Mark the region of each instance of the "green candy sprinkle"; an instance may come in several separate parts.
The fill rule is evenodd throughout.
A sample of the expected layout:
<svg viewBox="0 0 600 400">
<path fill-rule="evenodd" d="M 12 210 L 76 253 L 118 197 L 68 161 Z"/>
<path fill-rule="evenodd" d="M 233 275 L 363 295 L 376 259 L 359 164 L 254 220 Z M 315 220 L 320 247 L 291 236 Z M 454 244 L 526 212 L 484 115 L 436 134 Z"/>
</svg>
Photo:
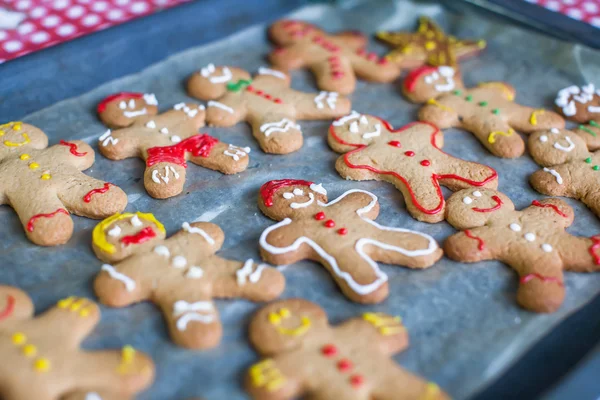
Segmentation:
<svg viewBox="0 0 600 400">
<path fill-rule="evenodd" d="M 461 95 L 462 93 L 462 91 L 458 90 L 454 90 L 452 93 L 455 95 Z"/>
<path fill-rule="evenodd" d="M 473 99 L 471 95 L 469 95 L 465 97 L 466 101 L 470 101 L 469 102 L 473 100 L 471 99 Z"/>
<path fill-rule="evenodd" d="M 500 112 L 501 111 L 497 108 L 496 108 L 492 110 L 492 113 L 496 115 L 498 115 Z"/>
<path fill-rule="evenodd" d="M 482 101 L 478 103 L 478 105 L 484 107 L 482 106 L 487 106 L 488 104 L 488 102 L 484 101 Z"/>
<path fill-rule="evenodd" d="M 595 165 L 591 168 L 596 171 L 600 169 L 600 166 L 596 165 Z"/>
<path fill-rule="evenodd" d="M 589 157 L 584 160 L 586 163 L 591 163 L 592 160 L 591 157 Z"/>
</svg>

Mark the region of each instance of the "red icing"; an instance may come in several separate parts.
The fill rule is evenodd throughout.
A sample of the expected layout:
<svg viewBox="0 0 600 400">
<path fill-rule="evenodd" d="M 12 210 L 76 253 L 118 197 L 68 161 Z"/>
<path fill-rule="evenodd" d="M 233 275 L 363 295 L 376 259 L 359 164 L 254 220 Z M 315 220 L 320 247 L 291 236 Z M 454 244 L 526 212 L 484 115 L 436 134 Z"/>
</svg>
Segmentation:
<svg viewBox="0 0 600 400">
<path fill-rule="evenodd" d="M 489 177 L 482 181 L 475 181 L 453 174 L 440 174 L 432 173 L 431 178 L 440 202 L 434 209 L 427 209 L 417 202 L 414 192 L 407 179 L 403 176 L 393 171 L 383 171 L 368 165 L 358 165 L 352 164 L 349 160 L 350 156 L 366 148 L 368 145 L 350 143 L 343 140 L 336 135 L 333 125 L 331 125 L 329 133 L 336 141 L 342 144 L 357 148 L 356 149 L 344 154 L 344 161 L 348 167 L 356 169 L 366 169 L 372 172 L 384 175 L 391 175 L 400 180 L 406 187 L 411 197 L 412 202 L 417 209 L 426 214 L 436 214 L 440 212 L 444 205 L 444 200 L 439 181 L 443 179 L 452 179 L 461 181 L 473 186 L 480 187 L 497 178 L 497 172 L 491 168 L 492 173 Z M 441 153 L 447 155 L 435 143 L 435 138 L 439 130 L 435 125 L 427 122 L 413 122 L 397 129 L 392 128 L 389 122 L 378 118 L 387 130 L 392 133 L 401 133 L 415 125 L 425 124 L 435 129 L 431 135 L 430 140 L 433 147 Z"/>
<path fill-rule="evenodd" d="M 38 219 L 43 218 L 49 218 L 53 217 L 59 213 L 66 214 L 64 215 L 69 215 L 68 211 L 64 209 L 57 209 L 57 210 L 51 213 L 43 214 L 37 214 L 31 217 L 28 222 L 26 227 L 27 231 L 32 232 L 34 231 L 34 224 Z"/>
<path fill-rule="evenodd" d="M 335 227 L 335 221 L 330 219 L 331 220 L 327 220 L 324 224 L 324 226 L 328 228 L 332 228 Z"/>
<path fill-rule="evenodd" d="M 125 236 L 120 240 L 123 244 L 127 246 L 133 244 L 140 244 L 145 242 L 157 236 L 153 229 L 149 225 L 133 235 Z"/>
<path fill-rule="evenodd" d="M 60 140 L 59 143 L 61 145 L 66 146 L 70 148 L 70 153 L 78 157 L 82 157 L 88 154 L 86 153 L 88 152 L 84 152 L 82 153 L 77 151 L 77 145 L 73 143 L 62 140 Z"/>
<path fill-rule="evenodd" d="M 389 140 L 388 145 L 395 147 L 398 147 L 399 148 L 403 146 L 401 145 L 400 141 L 392 140 L 394 141 L 390 141 Z"/>
<path fill-rule="evenodd" d="M 346 228 L 341 228 L 336 232 L 340 235 L 346 235 L 348 233 L 348 229 Z"/>
<path fill-rule="evenodd" d="M 558 278 L 554 277 L 547 277 L 537 273 L 531 273 L 526 275 L 525 275 L 520 278 L 520 284 L 524 284 L 527 283 L 533 279 L 538 279 L 542 281 L 543 282 L 553 282 L 557 284 L 562 287 L 564 286 L 563 282 Z"/>
<path fill-rule="evenodd" d="M 328 345 L 323 346 L 321 350 L 323 355 L 324 355 L 327 357 L 332 357 L 336 355 L 338 351 L 337 347 L 335 345 L 331 344 L 326 344 Z"/>
<path fill-rule="evenodd" d="M 415 155 L 414 151 L 406 151 L 404 154 L 409 157 L 413 157 Z"/>
<path fill-rule="evenodd" d="M 321 36 L 316 36 L 313 38 L 313 42 L 317 44 L 326 50 L 330 52 L 338 52 L 340 49 L 337 45 Z"/>
<path fill-rule="evenodd" d="M 342 372 L 346 372 L 352 369 L 353 365 L 351 361 L 346 359 L 341 359 L 337 364 L 338 369 Z"/>
<path fill-rule="evenodd" d="M 273 204 L 273 197 L 275 192 L 281 188 L 285 187 L 294 186 L 294 185 L 310 187 L 314 183 L 312 182 L 303 180 L 285 179 L 280 180 L 274 180 L 267 182 L 261 186 L 260 190 L 260 194 L 266 207 L 271 207 Z"/>
<path fill-rule="evenodd" d="M 364 377 L 361 375 L 354 375 L 350 378 L 350 382 L 352 386 L 356 388 L 361 386 L 364 382 Z"/>
<path fill-rule="evenodd" d="M 282 104 L 282 100 L 279 98 L 274 98 L 272 95 L 268 94 L 261 90 L 257 90 L 251 85 L 250 85 L 246 87 L 246 90 L 251 93 L 262 97 L 268 100 L 270 100 L 278 104 Z"/>
<path fill-rule="evenodd" d="M 93 194 L 101 194 L 105 193 L 110 189 L 111 183 L 104 183 L 103 187 L 101 188 L 93 189 L 86 194 L 83 198 L 83 202 L 87 203 L 91 202 Z"/>
<path fill-rule="evenodd" d="M 471 230 L 465 230 L 464 232 L 466 236 L 470 238 L 478 241 L 478 250 L 482 251 L 484 248 L 485 244 L 483 240 L 479 237 L 473 235 L 470 231 Z"/>
<path fill-rule="evenodd" d="M 4 310 L 0 311 L 0 321 L 7 318 L 11 316 L 14 311 L 16 300 L 13 296 L 9 295 L 7 295 L 6 300 L 7 304 Z"/>
<path fill-rule="evenodd" d="M 420 163 L 420 165 L 425 166 L 430 166 L 431 164 L 429 160 L 422 160 Z"/>
<path fill-rule="evenodd" d="M 600 247 L 600 236 L 592 236 L 591 239 L 593 243 L 591 247 L 590 245 L 589 251 L 597 265 L 600 265 L 600 255 L 598 255 L 597 251 Z"/>
<path fill-rule="evenodd" d="M 413 92 L 418 81 L 423 75 L 432 73 L 438 70 L 439 68 L 427 65 L 414 69 L 408 74 L 404 81 L 404 85 L 405 89 L 409 92 Z"/>
<path fill-rule="evenodd" d="M 134 99 L 138 99 L 143 97 L 143 93 L 122 92 L 120 93 L 114 94 L 107 97 L 100 102 L 97 107 L 97 112 L 100 113 L 104 112 L 108 104 L 109 103 L 116 100 Z"/>
<path fill-rule="evenodd" d="M 496 203 L 496 205 L 490 208 L 480 208 L 476 207 L 472 208 L 473 211 L 485 213 L 483 212 L 491 212 L 497 210 L 501 207 L 503 203 L 501 199 L 496 195 L 495 195 L 491 197 Z"/>
<path fill-rule="evenodd" d="M 548 208 L 548 207 L 553 209 L 557 214 L 563 217 L 567 218 L 568 216 L 559 209 L 556 205 L 550 204 L 543 204 L 536 200 L 534 200 L 533 202 L 532 200 L 532 205 L 537 207 Z"/>
<path fill-rule="evenodd" d="M 322 220 L 326 217 L 324 212 L 321 211 L 316 214 L 315 214 L 314 218 L 317 220 Z"/>
<path fill-rule="evenodd" d="M 187 168 L 187 164 L 185 161 L 185 155 L 188 151 L 195 157 L 209 157 L 212 149 L 218 142 L 218 140 L 206 134 L 198 134 L 184 140 L 172 146 L 158 147 L 154 147 L 147 150 L 148 156 L 146 163 L 148 167 L 161 162 L 173 163 Z"/>
</svg>

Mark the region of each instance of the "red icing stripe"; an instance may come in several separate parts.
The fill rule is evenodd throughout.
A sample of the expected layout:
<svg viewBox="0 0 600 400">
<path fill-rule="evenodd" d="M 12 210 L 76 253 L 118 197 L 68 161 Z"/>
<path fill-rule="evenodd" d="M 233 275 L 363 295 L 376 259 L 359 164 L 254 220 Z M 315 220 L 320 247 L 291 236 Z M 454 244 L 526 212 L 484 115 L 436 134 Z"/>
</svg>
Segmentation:
<svg viewBox="0 0 600 400">
<path fill-rule="evenodd" d="M 184 140 L 172 146 L 159 147 L 155 147 L 148 149 L 148 156 L 146 163 L 148 167 L 161 162 L 171 163 L 179 165 L 187 169 L 187 164 L 185 161 L 185 155 L 188 151 L 194 156 L 209 157 L 212 149 L 218 142 L 218 140 L 206 134 L 198 134 Z"/>
<path fill-rule="evenodd" d="M 443 179 L 453 179 L 468 183 L 470 185 L 478 187 L 483 186 L 489 182 L 497 178 L 497 172 L 491 168 L 492 173 L 489 177 L 482 181 L 475 181 L 453 174 L 431 174 L 432 182 L 439 200 L 439 204 L 433 209 L 425 209 L 417 200 L 413 190 L 406 178 L 393 171 L 383 171 L 368 165 L 357 165 L 353 164 L 348 160 L 351 155 L 364 149 L 369 146 L 362 144 L 357 144 L 346 142 L 336 135 L 335 130 L 332 124 L 328 133 L 338 142 L 345 145 L 356 147 L 356 149 L 344 154 L 344 160 L 347 166 L 354 169 L 365 169 L 383 175 L 391 175 L 400 180 L 406 187 L 410 194 L 412 202 L 417 209 L 426 214 L 436 214 L 440 212 L 444 205 L 444 200 L 439 181 Z M 377 118 L 385 127 L 390 133 L 399 133 L 410 128 L 415 125 L 422 124 L 428 125 L 436 130 L 431 134 L 431 143 L 434 148 L 444 154 L 451 156 L 441 150 L 435 143 L 435 137 L 439 130 L 435 125 L 427 122 L 413 122 L 394 130 L 387 121 Z"/>
<path fill-rule="evenodd" d="M 557 284 L 562 287 L 564 287 L 564 286 L 563 282 L 559 279 L 555 277 L 547 277 L 537 273 L 532 273 L 525 275 L 520 278 L 520 283 L 523 284 L 527 283 L 533 279 L 538 279 L 542 281 L 543 282 L 553 282 Z"/>
<path fill-rule="evenodd" d="M 427 65 L 411 70 L 407 76 L 404 81 L 404 85 L 405 89 L 409 92 L 413 92 L 418 81 L 422 75 L 434 72 L 438 70 L 438 68 Z"/>
<path fill-rule="evenodd" d="M 97 109 L 97 113 L 102 113 L 106 108 L 109 103 L 116 100 L 127 99 L 138 99 L 143 97 L 143 93 L 121 92 L 122 93 L 117 93 L 109 96 L 104 99 L 98 104 Z"/>
<path fill-rule="evenodd" d="M 64 146 L 68 146 L 70 149 L 70 153 L 78 157 L 82 157 L 88 154 L 86 153 L 88 152 L 84 152 L 82 153 L 77 151 L 78 148 L 76 144 L 62 140 L 60 140 L 59 144 Z"/>
<path fill-rule="evenodd" d="M 274 180 L 267 182 L 261 186 L 260 190 L 260 194 L 266 207 L 271 207 L 273 204 L 273 196 L 275 192 L 281 188 L 285 187 L 294 186 L 294 185 L 310 187 L 314 183 L 312 182 L 303 180 L 287 179 L 280 180 Z M 324 219 L 324 213 L 322 218 L 319 219 Z"/>
<path fill-rule="evenodd" d="M 14 311 L 16 300 L 13 296 L 9 295 L 7 295 L 7 304 L 4 310 L 0 311 L 0 321 L 7 318 L 11 316 Z"/>
<path fill-rule="evenodd" d="M 600 247 L 600 236 L 595 235 L 597 236 L 593 236 L 589 239 L 591 239 L 593 243 L 591 247 L 590 245 L 589 251 L 597 265 L 600 265 L 600 255 L 598 255 L 597 251 Z"/>
<path fill-rule="evenodd" d="M 145 242 L 155 237 L 157 235 L 152 228 L 148 226 L 141 230 L 137 233 L 133 235 L 125 236 L 120 240 L 123 244 L 127 246 L 133 244 L 140 244 Z"/>
<path fill-rule="evenodd" d="M 38 214 L 31 217 L 27 224 L 26 228 L 29 232 L 33 232 L 34 230 L 34 223 L 40 218 L 49 218 L 53 217 L 59 213 L 66 214 L 64 215 L 69 215 L 68 211 L 64 209 L 57 209 L 57 210 L 51 213 L 45 214 Z"/>
<path fill-rule="evenodd" d="M 501 207 L 503 203 L 499 196 L 494 195 L 494 196 L 490 197 L 496 202 L 496 205 L 490 208 L 477 208 L 479 207 L 472 208 L 473 211 L 485 213 L 486 212 L 491 212 L 497 210 Z"/>
<path fill-rule="evenodd" d="M 93 194 L 101 194 L 105 193 L 109 190 L 112 185 L 111 183 L 104 183 L 103 187 L 101 188 L 93 189 L 90 191 L 83 197 L 83 202 L 87 203 L 91 202 Z"/>
<path fill-rule="evenodd" d="M 559 215 L 566 218 L 568 217 L 565 213 L 561 212 L 559 208 L 555 205 L 551 204 L 543 204 L 536 200 L 534 200 L 533 202 L 532 200 L 532 205 L 538 207 L 547 208 L 551 208 Z"/>
<path fill-rule="evenodd" d="M 479 237 L 473 235 L 470 230 L 466 229 L 468 230 L 464 230 L 465 235 L 470 238 L 478 241 L 478 250 L 482 251 L 484 249 L 485 245 L 484 240 Z"/>
</svg>

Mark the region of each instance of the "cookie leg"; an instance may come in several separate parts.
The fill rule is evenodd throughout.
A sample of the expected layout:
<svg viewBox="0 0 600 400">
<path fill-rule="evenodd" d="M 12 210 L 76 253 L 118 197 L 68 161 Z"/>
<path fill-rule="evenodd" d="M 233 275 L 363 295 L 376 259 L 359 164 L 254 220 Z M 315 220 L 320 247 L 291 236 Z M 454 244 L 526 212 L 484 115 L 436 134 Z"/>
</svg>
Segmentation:
<svg viewBox="0 0 600 400">
<path fill-rule="evenodd" d="M 58 193 L 59 198 L 69 211 L 74 214 L 96 219 L 104 218 L 123 211 L 127 204 L 127 195 L 118 187 L 112 184 L 81 174 L 72 180 L 70 185 L 61 189 Z"/>
<path fill-rule="evenodd" d="M 60 200 L 52 193 L 37 192 L 37 193 L 22 192 L 17 196 L 8 196 L 9 203 L 15 210 L 18 214 L 27 236 L 33 243 L 44 246 L 53 246 L 66 243 L 71 237 L 73 229 L 73 223 L 68 211 Z"/>
<path fill-rule="evenodd" d="M 454 191 L 471 187 L 483 187 L 496 189 L 498 185 L 498 175 L 496 171 L 488 166 L 451 157 L 446 157 L 443 164 L 438 166 L 440 183 L 445 186 Z"/>
<path fill-rule="evenodd" d="M 173 197 L 181 193 L 186 179 L 186 168 L 177 164 L 163 162 L 159 162 L 149 167 L 147 167 L 144 173 L 144 185 L 149 195 L 154 198 L 163 199 Z"/>
<path fill-rule="evenodd" d="M 555 196 L 559 196 L 576 197 L 572 186 L 574 186 L 569 169 L 569 164 L 562 164 L 550 168 L 546 168 L 537 171 L 532 174 L 529 179 L 531 186 L 537 191 L 543 194 Z M 598 198 L 600 201 L 600 196 Z"/>
<path fill-rule="evenodd" d="M 115 266 L 108 264 L 103 264 L 94 282 L 94 290 L 101 303 L 110 307 L 124 307 L 145 300 L 149 299 L 153 291 L 153 281 L 147 281 L 143 269 L 147 267 L 147 264 L 138 260 L 133 260 L 133 262 L 126 260 Z M 155 264 L 155 268 L 160 266 Z"/>
<path fill-rule="evenodd" d="M 364 244 L 363 250 L 374 260 L 389 264 L 406 266 L 412 268 L 426 268 L 432 265 L 441 257 L 443 253 L 435 240 L 431 236 L 417 232 L 414 232 L 400 228 L 384 227 L 372 222 L 378 229 L 376 236 L 372 239 L 361 239 L 357 244 L 357 249 Z"/>
<path fill-rule="evenodd" d="M 317 87 L 323 90 L 335 92 L 342 94 L 350 94 L 355 90 L 356 84 L 356 77 L 349 58 L 333 54 L 324 61 L 314 63 L 309 66 L 314 74 L 317 82 Z"/>
<path fill-rule="evenodd" d="M 378 385 L 375 385 L 374 390 L 373 400 L 394 400 L 399 398 L 406 399 L 447 400 L 451 398 L 440 389 L 438 385 L 432 382 L 428 382 L 394 365 L 390 365 L 385 369 L 385 373 Z"/>
<path fill-rule="evenodd" d="M 488 120 L 482 120 L 475 118 L 471 118 L 462 122 L 462 126 L 467 130 L 473 133 L 478 140 L 493 154 L 499 157 L 508 158 L 515 158 L 520 156 L 524 153 L 525 147 L 525 143 L 519 134 L 509 125 L 499 118 L 492 118 Z"/>
<path fill-rule="evenodd" d="M 295 120 L 284 115 L 276 114 L 266 114 L 266 115 L 251 118 L 250 122 L 252 126 L 253 135 L 259 143 L 264 152 L 275 154 L 287 154 L 299 150 L 302 146 L 303 142 L 303 138 L 300 126 Z"/>
<path fill-rule="evenodd" d="M 526 259 L 511 260 L 509 264 L 518 272 L 520 277 L 517 295 L 517 300 L 520 305 L 526 309 L 534 312 L 545 313 L 550 313 L 555 311 L 560 307 L 564 300 L 565 292 L 562 267 L 559 262 L 549 258 L 539 259 L 534 259 L 528 258 Z"/>
<path fill-rule="evenodd" d="M 72 392 L 65 396 L 61 397 L 61 400 L 130 400 L 132 396 L 124 395 L 104 390 L 95 390 L 91 388 L 88 390 L 80 390 Z"/>
<path fill-rule="evenodd" d="M 591 272 L 600 271 L 600 235 L 589 238 L 584 238 L 567 235 L 561 242 L 561 248 L 559 249 L 561 256 L 565 263 L 565 268 L 567 271 L 580 272 Z"/>
</svg>

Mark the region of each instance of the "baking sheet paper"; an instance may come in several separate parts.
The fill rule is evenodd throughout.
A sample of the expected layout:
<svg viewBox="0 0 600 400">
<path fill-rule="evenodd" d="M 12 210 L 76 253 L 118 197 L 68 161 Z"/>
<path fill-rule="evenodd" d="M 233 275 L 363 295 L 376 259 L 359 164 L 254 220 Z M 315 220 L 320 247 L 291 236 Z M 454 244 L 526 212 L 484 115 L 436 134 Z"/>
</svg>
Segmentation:
<svg viewBox="0 0 600 400">
<path fill-rule="evenodd" d="M 401 315 L 411 335 L 411 347 L 394 358 L 405 368 L 434 381 L 458 399 L 467 398 L 493 380 L 541 336 L 600 291 L 600 274 L 566 274 L 567 297 L 562 309 L 551 315 L 537 315 L 520 310 L 515 301 L 517 275 L 509 268 L 497 262 L 462 264 L 444 258 L 430 269 L 418 272 L 395 266 L 382 266 L 390 280 L 390 297 L 377 306 L 360 306 L 345 299 L 322 266 L 308 261 L 284 268 L 288 285 L 283 297 L 302 296 L 323 306 L 334 324 L 369 310 Z M 258 239 L 261 232 L 273 223 L 260 213 L 255 202 L 259 185 L 275 178 L 301 178 L 323 183 L 332 199 L 351 188 L 367 189 L 378 195 L 383 209 L 377 221 L 390 226 L 420 230 L 434 236 L 440 243 L 454 231 L 445 221 L 434 225 L 417 222 L 407 214 L 401 194 L 388 183 L 344 181 L 334 170 L 335 155 L 326 144 L 327 121 L 301 122 L 305 138 L 304 148 L 287 156 L 267 155 L 260 150 L 244 122 L 231 129 L 203 128 L 224 141 L 253 148 L 248 171 L 228 177 L 190 164 L 184 194 L 168 200 L 155 200 L 146 195 L 143 185 L 143 162 L 137 159 L 112 162 L 98 154 L 89 175 L 118 184 L 129 195 L 128 211 L 152 211 L 172 234 L 186 221 L 203 220 L 219 224 L 227 234 L 221 255 L 235 259 L 258 258 Z M 463 63 L 463 76 L 469 86 L 485 80 L 506 80 L 518 89 L 517 102 L 534 107 L 550 107 L 556 90 L 594 76 L 591 64 L 599 65 L 597 53 L 476 16 L 450 15 L 439 6 L 405 1 L 395 6 L 383 1 L 343 11 L 327 6 L 309 6 L 292 15 L 319 24 L 329 30 L 359 29 L 368 34 L 380 29 L 414 29 L 418 14 L 430 15 L 458 37 L 487 39 L 490 47 L 480 57 Z M 224 328 L 222 344 L 211 351 L 196 352 L 177 347 L 169 341 L 161 313 L 149 302 L 124 309 L 102 309 L 103 320 L 84 344 L 86 348 L 117 348 L 127 343 L 151 354 L 157 366 L 157 381 L 141 399 L 177 400 L 192 396 L 232 400 L 246 398 L 241 385 L 244 372 L 258 358 L 246 340 L 247 323 L 257 305 L 241 300 L 217 301 Z M 25 118 L 26 122 L 39 126 L 48 134 L 52 145 L 60 139 L 83 139 L 96 146 L 96 138 L 106 130 L 95 117 L 95 105 L 106 95 L 119 91 L 154 92 L 164 110 L 185 99 L 184 78 L 208 63 L 235 65 L 253 71 L 265 63 L 263 56 L 271 49 L 261 25 L 216 43 L 182 52 L 137 74 L 108 83 L 87 94 L 57 104 Z M 35 247 L 26 240 L 16 215 L 8 206 L 0 207 L 0 282 L 22 287 L 32 295 L 39 312 L 66 295 L 94 297 L 91 284 L 101 264 L 90 251 L 91 231 L 97 221 L 75 217 L 75 234 L 67 245 L 54 248 Z M 499 171 L 500 187 L 521 209 L 540 196 L 528 186 L 528 175 L 538 168 L 527 155 L 512 161 L 491 156 L 468 132 L 447 130 L 444 149 L 451 154 L 490 165 Z M 418 107 L 402 99 L 397 85 L 360 84 L 352 97 L 354 110 L 383 117 L 397 127 L 414 120 Z M 567 200 L 576 209 L 576 220 L 569 232 L 589 236 L 600 231 L 599 220 L 580 202 Z M 316 92 L 312 76 L 304 70 L 293 73 L 293 88 Z M 384 48 L 373 43 L 372 47 L 382 53 Z"/>
</svg>

